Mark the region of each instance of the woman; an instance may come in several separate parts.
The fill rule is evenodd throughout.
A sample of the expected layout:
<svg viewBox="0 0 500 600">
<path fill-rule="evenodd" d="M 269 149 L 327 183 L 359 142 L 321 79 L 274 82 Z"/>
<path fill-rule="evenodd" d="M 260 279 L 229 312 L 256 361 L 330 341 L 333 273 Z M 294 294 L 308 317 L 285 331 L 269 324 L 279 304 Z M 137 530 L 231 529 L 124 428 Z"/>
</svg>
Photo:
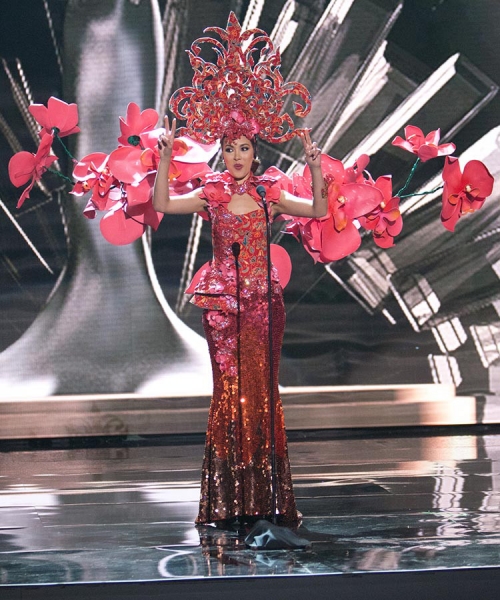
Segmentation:
<svg viewBox="0 0 500 600">
<path fill-rule="evenodd" d="M 177 121 L 165 118 L 165 134 L 158 139 L 160 159 L 154 190 L 153 203 L 155 210 L 169 214 L 183 214 L 206 211 L 211 222 L 214 256 L 211 265 L 192 288 L 194 304 L 204 308 L 203 321 L 212 363 L 214 388 L 210 409 L 203 468 L 200 507 L 197 523 L 225 526 L 235 520 L 252 524 L 258 518 L 272 518 L 270 438 L 270 409 L 268 331 L 266 219 L 256 186 L 264 186 L 272 220 L 281 214 L 311 218 L 324 216 L 327 211 L 327 200 L 323 190 L 320 151 L 307 132 L 300 132 L 306 161 L 312 171 L 313 203 L 280 190 L 277 180 L 267 176 L 256 177 L 253 170 L 256 164 L 255 141 L 235 129 L 221 141 L 223 158 L 227 171 L 206 176 L 203 187 L 182 196 L 170 196 L 168 178 Z M 299 521 L 292 487 L 282 406 L 278 391 L 278 369 L 274 368 L 275 427 L 275 443 L 277 474 L 277 514 L 280 522 L 293 524 Z M 273 363 L 278 366 L 285 321 L 282 290 L 277 271 L 273 268 L 272 283 Z"/>
</svg>

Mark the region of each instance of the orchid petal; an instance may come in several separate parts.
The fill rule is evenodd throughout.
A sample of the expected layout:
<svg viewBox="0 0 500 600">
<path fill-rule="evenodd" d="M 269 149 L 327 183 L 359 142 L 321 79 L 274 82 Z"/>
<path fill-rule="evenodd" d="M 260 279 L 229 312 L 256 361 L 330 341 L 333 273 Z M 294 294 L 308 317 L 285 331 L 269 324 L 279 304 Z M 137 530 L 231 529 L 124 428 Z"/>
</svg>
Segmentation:
<svg viewBox="0 0 500 600">
<path fill-rule="evenodd" d="M 446 144 L 439 145 L 438 148 L 438 156 L 443 156 L 452 154 L 456 149 L 456 145 L 453 143 L 444 143 Z"/>
<path fill-rule="evenodd" d="M 142 152 L 139 147 L 131 146 L 122 146 L 112 152 L 109 156 L 108 166 L 112 174 L 120 181 L 124 183 L 133 183 L 141 181 L 144 178 L 148 171 L 147 167 L 142 163 L 141 158 Z"/>
<path fill-rule="evenodd" d="M 83 211 L 83 215 L 88 219 L 94 219 L 96 215 L 96 208 L 92 200 L 90 199 L 89 199 L 86 206 Z"/>
<path fill-rule="evenodd" d="M 177 139 L 187 145 L 187 152 L 181 156 L 176 158 L 179 162 L 200 163 L 208 163 L 213 158 L 220 148 L 220 143 L 218 142 L 210 144 L 203 144 L 192 139 L 186 136 L 183 136 Z"/>
<path fill-rule="evenodd" d="M 163 213 L 160 213 L 155 210 L 152 205 L 152 200 L 145 203 L 133 205 L 128 205 L 126 211 L 126 216 L 129 218 L 133 217 L 136 221 L 151 226 L 156 231 L 163 217 Z"/>
<path fill-rule="evenodd" d="M 424 140 L 424 144 L 428 144 L 438 146 L 440 138 L 440 128 L 437 128 L 439 129 L 430 132 L 425 136 Z"/>
<path fill-rule="evenodd" d="M 35 156 L 31 153 L 27 151 L 22 151 L 13 155 L 9 161 L 8 170 L 10 180 L 15 187 L 19 187 L 27 183 L 32 177 L 35 167 Z"/>
<path fill-rule="evenodd" d="M 48 101 L 48 111 L 52 123 L 52 127 L 56 127 L 59 131 L 58 134 L 60 138 L 80 131 L 79 127 L 77 127 L 78 119 L 78 109 L 76 103 L 69 104 L 53 96 Z"/>
<path fill-rule="evenodd" d="M 186 163 L 175 160 L 173 160 L 171 164 L 174 165 L 178 173 L 175 178 L 182 182 L 185 181 L 190 181 L 197 178 L 212 172 L 209 166 L 205 163 Z"/>
<path fill-rule="evenodd" d="M 131 218 L 127 218 L 124 212 L 122 206 L 118 206 L 114 209 L 106 213 L 100 222 L 100 229 L 103 236 L 108 242 L 114 245 L 125 245 L 133 242 L 141 237 L 145 230 L 145 225 Z"/>
<path fill-rule="evenodd" d="M 319 260 L 324 263 L 342 259 L 358 249 L 361 243 L 361 237 L 358 230 L 352 222 L 348 222 L 346 227 L 339 233 L 334 229 L 332 219 L 324 222 L 321 233 L 321 238 L 322 242 Z"/>
<path fill-rule="evenodd" d="M 396 136 L 391 143 L 393 145 L 396 147 L 399 147 L 412 153 L 414 152 L 414 149 L 412 144 L 399 136 Z"/>
<path fill-rule="evenodd" d="M 21 195 L 16 206 L 17 209 L 21 208 L 26 199 L 29 198 L 30 193 L 34 185 L 35 181 L 33 178 L 30 183 L 23 191 Z"/>
<path fill-rule="evenodd" d="M 276 179 L 280 189 L 293 193 L 294 187 L 293 182 L 295 177 L 301 177 L 297 174 L 293 174 L 291 178 L 278 168 L 273 166 L 266 170 L 266 175 L 268 175 L 274 179 Z M 302 197 L 300 193 L 295 195 L 297 195 Z"/>
<path fill-rule="evenodd" d="M 452 232 L 454 232 L 455 228 L 457 222 L 460 217 L 460 212 L 456 211 L 448 218 L 444 218 L 442 213 L 441 216 L 441 220 L 444 227 L 448 230 Z"/>
<path fill-rule="evenodd" d="M 346 197 L 345 208 L 345 213 L 348 218 L 352 220 L 360 216 L 365 215 L 373 211 L 383 200 L 382 192 L 374 186 L 367 184 L 344 184 L 339 191 L 339 197 Z"/>
<path fill-rule="evenodd" d="M 419 148 L 417 152 L 419 159 L 423 162 L 430 160 L 438 156 L 438 150 L 436 146 L 426 145 L 422 144 Z"/>
<path fill-rule="evenodd" d="M 424 140 L 424 135 L 422 129 L 416 126 L 410 125 L 409 125 L 404 128 L 405 137 L 408 141 L 411 137 L 415 142 L 419 141 L 421 144 Z"/>
<path fill-rule="evenodd" d="M 127 113 L 125 118 L 119 116 L 120 124 L 120 130 L 122 135 L 118 138 L 118 142 L 125 146 L 130 144 L 128 140 L 132 136 L 140 136 L 141 134 L 154 128 L 158 120 L 158 114 L 156 110 L 150 108 L 141 112 L 139 106 L 135 103 L 131 102 L 127 107 Z"/>
<path fill-rule="evenodd" d="M 379 247 L 384 248 L 389 248 L 394 246 L 394 242 L 393 237 L 388 233 L 386 232 L 382 235 L 378 236 L 374 235 L 373 238 L 374 243 Z"/>
<path fill-rule="evenodd" d="M 402 230 L 403 226 L 403 220 L 400 216 L 394 223 L 391 223 L 387 225 L 387 232 L 393 237 L 394 237 L 400 234 Z"/>
<path fill-rule="evenodd" d="M 106 153 L 100 152 L 94 152 L 83 157 L 75 166 L 73 170 L 73 177 L 82 181 L 86 180 L 89 176 L 90 169 L 93 169 L 99 172 L 103 170 L 107 162 L 108 156 Z"/>
<path fill-rule="evenodd" d="M 382 192 L 383 197 L 383 201 L 389 202 L 392 197 L 392 176 L 382 176 L 377 178 L 375 182 L 374 186 Z"/>
<path fill-rule="evenodd" d="M 326 180 L 329 177 L 335 181 L 340 182 L 344 181 L 345 168 L 340 160 L 333 158 L 325 154 L 321 154 L 321 165 L 323 176 Z M 311 172 L 309 167 L 307 164 L 304 170 L 303 175 L 306 185 L 310 185 L 312 181 Z"/>
<path fill-rule="evenodd" d="M 491 194 L 493 190 L 494 181 L 493 177 L 485 165 L 480 160 L 471 160 L 465 165 L 462 178 L 462 183 L 478 189 L 478 197 L 485 198 Z"/>
<path fill-rule="evenodd" d="M 270 245 L 271 262 L 277 270 L 281 287 L 284 289 L 290 280 L 292 269 L 292 265 L 290 257 L 287 251 L 282 246 L 275 244 Z"/>
<path fill-rule="evenodd" d="M 139 182 L 132 184 L 127 184 L 126 189 L 127 199 L 129 206 L 146 203 L 151 199 L 153 190 L 154 176 L 152 177 L 148 176 Z"/>
<path fill-rule="evenodd" d="M 57 127 L 59 137 L 63 137 L 81 131 L 77 126 L 78 120 L 78 109 L 76 104 L 69 104 L 53 96 L 48 99 L 47 107 L 41 104 L 33 104 L 29 106 L 29 111 L 35 119 L 42 127 L 41 136 L 45 133 L 52 133 L 53 129 Z"/>
<path fill-rule="evenodd" d="M 458 158 L 454 157 L 446 157 L 444 166 L 442 174 L 443 181 L 445 182 L 447 190 L 449 195 L 461 192 L 462 186 L 462 176 L 459 163 Z"/>
</svg>

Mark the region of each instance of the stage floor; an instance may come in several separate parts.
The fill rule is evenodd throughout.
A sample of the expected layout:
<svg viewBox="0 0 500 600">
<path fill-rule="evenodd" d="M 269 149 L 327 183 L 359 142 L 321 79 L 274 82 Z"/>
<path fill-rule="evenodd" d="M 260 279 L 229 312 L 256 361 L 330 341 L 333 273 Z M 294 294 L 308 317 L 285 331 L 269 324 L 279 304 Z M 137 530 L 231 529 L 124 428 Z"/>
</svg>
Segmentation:
<svg viewBox="0 0 500 600">
<path fill-rule="evenodd" d="M 489 568 L 497 576 L 500 558 L 500 429 L 424 429 L 305 433 L 291 432 L 290 455 L 298 506 L 304 516 L 302 534 L 313 542 L 311 550 L 255 552 L 246 548 L 239 534 L 192 526 L 196 515 L 203 442 L 201 436 L 88 440 L 94 448 L 68 447 L 75 440 L 37 441 L 38 448 L 29 448 L 27 443 L 0 442 L 0 598 L 60 597 L 64 595 L 30 596 L 29 589 L 43 590 L 43 585 L 115 582 L 164 582 L 163 593 L 168 592 L 168 582 L 255 577 L 333 575 L 342 576 L 371 573 L 452 572 Z M 497 597 L 498 586 L 489 597 Z M 281 598 L 278 590 L 272 598 Z"/>
</svg>

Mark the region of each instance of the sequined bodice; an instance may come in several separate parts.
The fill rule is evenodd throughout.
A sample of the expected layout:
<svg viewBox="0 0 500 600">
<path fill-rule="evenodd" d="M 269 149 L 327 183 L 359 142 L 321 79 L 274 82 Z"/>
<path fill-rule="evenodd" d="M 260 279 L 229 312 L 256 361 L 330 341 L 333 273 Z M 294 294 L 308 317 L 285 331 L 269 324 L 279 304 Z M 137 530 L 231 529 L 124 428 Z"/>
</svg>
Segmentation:
<svg viewBox="0 0 500 600">
<path fill-rule="evenodd" d="M 212 210 L 212 239 L 213 247 L 212 276 L 224 285 L 226 293 L 234 294 L 236 282 L 235 257 L 233 253 L 233 245 L 236 241 L 239 245 L 239 255 L 238 260 L 241 294 L 251 287 L 255 292 L 257 287 L 263 291 L 267 290 L 266 278 L 267 274 L 267 252 L 265 215 L 263 209 L 257 209 L 248 213 L 235 215 L 222 205 Z M 272 280 L 278 280 L 275 272 Z M 221 282 L 220 276 L 224 278 Z"/>
<path fill-rule="evenodd" d="M 266 221 L 264 209 L 259 207 L 252 211 L 242 214 L 234 214 L 227 208 L 231 197 L 222 174 L 217 181 L 218 186 L 211 183 L 204 188 L 208 204 L 207 208 L 212 228 L 213 258 L 208 268 L 204 269 L 195 287 L 192 302 L 200 307 L 215 310 L 224 310 L 232 312 L 236 310 L 237 279 L 236 264 L 233 247 L 236 241 L 239 245 L 238 267 L 239 271 L 240 293 L 242 298 L 267 293 L 267 258 Z M 273 293 L 282 293 L 277 271 L 273 266 L 271 276 L 273 284 Z"/>
<path fill-rule="evenodd" d="M 223 205 L 212 211 L 212 238 L 214 258 L 213 266 L 217 267 L 219 263 L 234 264 L 233 245 L 236 241 L 240 245 L 239 264 L 241 277 L 265 277 L 267 264 L 266 253 L 266 223 L 263 209 L 257 209 L 250 212 L 238 215 L 234 214 Z"/>
</svg>

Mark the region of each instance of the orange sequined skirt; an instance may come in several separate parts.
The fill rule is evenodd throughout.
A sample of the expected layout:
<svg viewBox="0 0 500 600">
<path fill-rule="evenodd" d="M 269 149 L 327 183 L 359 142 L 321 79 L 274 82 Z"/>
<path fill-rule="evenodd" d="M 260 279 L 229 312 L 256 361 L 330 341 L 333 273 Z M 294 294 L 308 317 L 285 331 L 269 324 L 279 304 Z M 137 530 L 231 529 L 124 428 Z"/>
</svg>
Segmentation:
<svg viewBox="0 0 500 600">
<path fill-rule="evenodd" d="M 204 310 L 203 322 L 212 362 L 214 389 L 210 407 L 202 474 L 200 505 L 197 523 L 203 524 L 243 517 L 272 517 L 272 479 L 271 463 L 269 369 L 267 311 L 267 299 L 264 294 L 242 297 L 239 323 L 240 359 L 238 366 L 238 316 L 234 314 L 211 310 Z M 278 370 L 285 323 L 285 315 L 282 294 L 273 294 L 273 337 L 276 459 L 277 471 L 277 514 L 280 522 L 297 523 L 298 519 L 292 485 L 282 404 L 278 391 Z"/>
</svg>

